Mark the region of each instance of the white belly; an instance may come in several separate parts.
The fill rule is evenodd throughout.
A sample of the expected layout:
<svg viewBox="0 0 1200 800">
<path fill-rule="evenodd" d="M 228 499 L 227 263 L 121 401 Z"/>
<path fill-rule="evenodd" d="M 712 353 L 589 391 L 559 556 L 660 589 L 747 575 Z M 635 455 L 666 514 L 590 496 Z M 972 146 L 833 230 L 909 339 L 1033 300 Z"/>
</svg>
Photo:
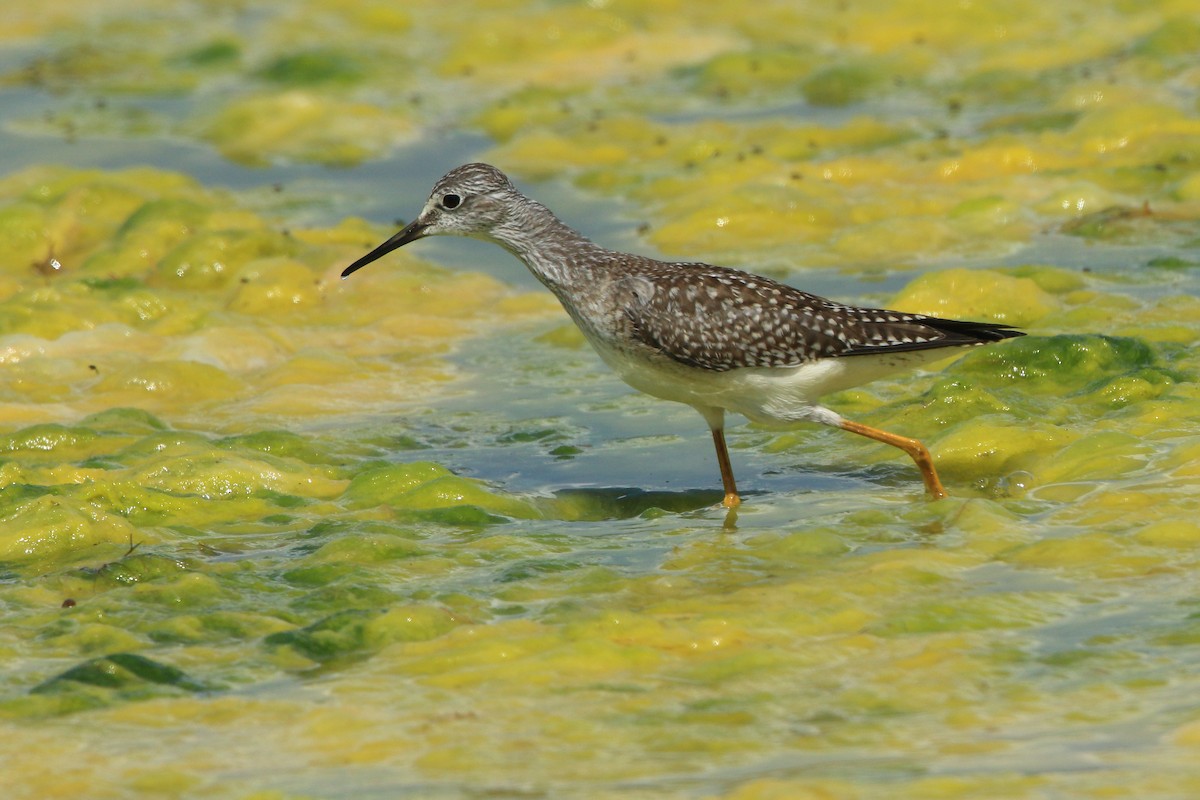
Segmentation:
<svg viewBox="0 0 1200 800">
<path fill-rule="evenodd" d="M 664 357 L 651 360 L 593 343 L 602 359 L 630 386 L 653 396 L 693 406 L 707 416 L 706 410 L 721 409 L 741 414 L 755 422 L 777 425 L 808 421 L 837 425 L 841 417 L 819 405 L 821 396 L 863 384 L 896 372 L 950 357 L 955 353 L 947 348 L 876 355 L 818 359 L 798 366 L 774 368 L 752 367 L 712 372 L 676 363 Z"/>
</svg>

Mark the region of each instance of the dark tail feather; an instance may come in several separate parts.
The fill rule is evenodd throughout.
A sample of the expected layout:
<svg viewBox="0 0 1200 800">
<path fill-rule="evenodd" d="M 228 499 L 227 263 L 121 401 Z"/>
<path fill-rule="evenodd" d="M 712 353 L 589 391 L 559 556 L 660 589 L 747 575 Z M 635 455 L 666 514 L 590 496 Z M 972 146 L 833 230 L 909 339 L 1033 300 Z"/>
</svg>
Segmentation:
<svg viewBox="0 0 1200 800">
<path fill-rule="evenodd" d="M 920 321 L 923 326 L 935 329 L 947 335 L 947 339 L 958 339 L 963 344 L 980 344 L 1027 335 L 1013 326 L 992 323 L 951 320 L 936 318 L 925 318 Z M 959 343 L 947 341 L 947 344 Z"/>
<path fill-rule="evenodd" d="M 932 317 L 916 316 L 905 322 L 877 323 L 886 328 L 884 341 L 857 344 L 839 355 L 845 356 L 878 354 L 884 352 L 899 352 L 982 345 L 1027 334 L 1012 326 L 994 323 L 953 320 Z M 934 331 L 941 336 L 933 336 Z"/>
</svg>

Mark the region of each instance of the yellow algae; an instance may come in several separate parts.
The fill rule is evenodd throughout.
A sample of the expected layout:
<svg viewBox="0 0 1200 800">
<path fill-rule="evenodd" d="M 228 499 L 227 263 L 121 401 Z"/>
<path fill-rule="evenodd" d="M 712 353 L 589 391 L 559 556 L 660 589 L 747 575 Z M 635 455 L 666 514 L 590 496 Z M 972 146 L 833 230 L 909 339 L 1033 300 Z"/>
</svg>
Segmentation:
<svg viewBox="0 0 1200 800">
<path fill-rule="evenodd" d="M 943 571 L 953 572 L 972 564 L 974 560 L 973 556 L 963 553 L 953 553 L 925 549 L 927 550 L 905 550 L 883 551 L 863 556 L 858 566 L 872 573 L 884 573 L 900 570 L 903 578 L 918 576 L 924 579 L 933 579 Z"/>
<path fill-rule="evenodd" d="M 702 208 L 655 229 L 651 237 L 656 244 L 671 251 L 690 252 L 719 251 L 740 247 L 739 243 L 748 239 L 761 241 L 766 245 L 817 239 L 823 232 L 822 222 L 828 217 L 827 212 L 816 207 L 797 204 L 781 206 L 773 204 L 757 192 L 754 201 L 741 201 L 737 198 L 727 198 L 719 205 Z"/>
<path fill-rule="evenodd" d="M 951 318 L 989 319 L 1019 326 L 1028 325 L 1046 316 L 1058 307 L 1058 302 L 1029 278 L 1017 278 L 991 271 L 955 269 L 923 275 L 916 279 L 891 301 L 891 306 L 907 311 Z"/>
<path fill-rule="evenodd" d="M 1177 108 L 1166 103 L 1149 103 L 1144 101 L 1124 104 L 1103 105 L 1088 110 L 1064 137 L 1086 151 L 1102 155 L 1124 151 L 1137 154 L 1140 146 L 1151 143 L 1157 136 L 1166 133 L 1195 133 L 1200 130 L 1200 122 L 1190 119 Z"/>
<path fill-rule="evenodd" d="M 143 602 L 169 605 L 181 609 L 188 609 L 208 607 L 213 605 L 221 599 L 223 592 L 219 581 L 210 576 L 198 574 L 185 574 L 169 582 L 160 582 L 152 584 L 141 583 L 133 588 L 133 597 Z"/>
<path fill-rule="evenodd" d="M 203 779 L 199 776 L 176 769 L 148 769 L 131 777 L 129 785 L 137 791 L 144 792 L 161 797 L 177 797 L 182 796 L 189 791 L 197 788 L 203 783 Z"/>
<path fill-rule="evenodd" d="M 854 234 L 835 237 L 831 249 L 833 253 L 852 262 L 874 265 L 879 269 L 895 266 L 914 255 L 942 250 L 949 244 L 951 237 L 949 227 L 941 221 L 930 219 L 913 219 L 865 223 L 857 228 Z M 897 252 L 907 254 L 898 258 Z"/>
<path fill-rule="evenodd" d="M 199 229 L 206 224 L 210 211 L 200 198 L 179 198 L 168 196 L 149 199 L 134 210 L 124 219 L 119 221 L 112 244 L 101 249 L 83 263 L 83 269 L 108 277 L 138 274 L 142 269 L 152 266 L 173 249 L 186 241 Z"/>
<path fill-rule="evenodd" d="M 1021 546 L 1003 555 L 1004 560 L 1027 567 L 1075 569 L 1112 575 L 1130 571 L 1137 572 L 1145 568 L 1146 560 L 1124 555 L 1123 550 L 1112 536 L 1099 533 L 1088 534 L 1084 533 L 1063 539 L 1050 539 Z"/>
<path fill-rule="evenodd" d="M 1079 438 L 1079 435 L 1053 426 L 1003 423 L 981 419 L 959 425 L 937 439 L 933 446 L 938 466 L 950 474 L 977 476 L 1000 476 L 1015 470 L 1028 470 L 1034 473 L 1039 484 L 1049 482 L 1049 478 L 1042 474 L 1043 464 L 1055 462 L 1064 448 Z"/>
<path fill-rule="evenodd" d="M 177 403 L 180 396 L 185 396 L 191 401 L 212 401 L 233 399 L 241 390 L 242 384 L 218 368 L 197 362 L 177 360 L 163 360 L 140 365 L 130 365 L 102 372 L 96 388 L 104 395 L 108 406 L 126 406 L 153 409 L 167 409 Z"/>
<path fill-rule="evenodd" d="M 378 243 L 380 230 L 376 226 L 359 217 L 349 216 L 328 227 L 301 227 L 288 229 L 286 234 L 288 238 L 310 245 L 344 245 L 351 250 L 371 247 Z"/>
<path fill-rule="evenodd" d="M 213 120 L 203 125 L 199 136 L 211 142 L 227 157 L 240 163 L 261 164 L 273 159 L 296 159 L 332 165 L 348 165 L 372 156 L 382 155 L 412 137 L 411 123 L 403 116 L 367 103 L 342 100 L 336 97 L 297 89 L 280 94 L 267 94 L 240 99 L 224 107 Z"/>
<path fill-rule="evenodd" d="M 1195 747 L 1200 746 L 1200 720 L 1191 720 L 1180 725 L 1173 730 L 1169 736 L 1169 740 L 1179 745 L 1189 747 Z"/>
<path fill-rule="evenodd" d="M 321 354 L 311 353 L 290 357 L 280 363 L 275 364 L 259 379 L 259 385 L 265 389 L 303 385 L 311 386 L 335 385 L 357 379 L 361 379 L 370 371 L 370 367 L 340 354 Z M 273 362 L 280 361 L 276 357 Z"/>
<path fill-rule="evenodd" d="M 238 278 L 240 285 L 229 301 L 228 309 L 250 315 L 293 313 L 300 307 L 314 306 L 320 302 L 324 294 L 322 284 L 305 265 L 290 260 L 277 258 L 253 261 L 242 271 Z"/>
<path fill-rule="evenodd" d="M 959 236 L 978 237 L 1002 235 L 1014 239 L 1024 239 L 1029 235 L 1030 228 L 1023 218 L 1023 211 L 1020 205 L 1010 200 L 993 195 L 967 200 L 954 207 L 950 212 L 953 227 Z"/>
<path fill-rule="evenodd" d="M 1088 480 L 1098 478 L 1112 478 L 1143 467 L 1151 450 L 1149 446 L 1135 437 L 1116 431 L 1082 436 L 1057 452 L 1054 458 L 1039 469 L 1040 480 L 1045 483 Z"/>
<path fill-rule="evenodd" d="M 1037 599 L 1026 594 L 1020 597 L 1000 595 L 957 599 L 953 602 L 928 601 L 916 603 L 872 627 L 871 631 L 887 636 L 948 632 L 969 632 L 1002 628 L 1019 628 L 1041 624 L 1053 617 L 1052 611 Z M 956 660 L 962 658 L 959 652 L 936 657 L 937 664 L 947 658 Z M 926 656 L 916 661 L 930 661 Z"/>
<path fill-rule="evenodd" d="M 1083 290 L 1087 285 L 1084 277 L 1076 271 L 1042 264 L 1028 264 L 1006 271 L 1017 278 L 1028 278 L 1045 291 L 1054 295 L 1060 295 L 1077 290 Z"/>
<path fill-rule="evenodd" d="M 363 471 L 356 475 L 346 490 L 346 498 L 354 503 L 369 504 L 393 501 L 399 496 L 430 481 L 450 476 L 450 472 L 446 468 L 431 462 L 412 462 L 403 464 L 379 466 L 373 469 Z"/>
<path fill-rule="evenodd" d="M 69 0 L 53 0 L 36 6 L 6 8 L 4 14 L 4 25 L 0 27 L 1 35 L 5 41 L 26 39 L 59 31 L 65 26 L 77 23 L 79 16 L 79 8 Z M 130 0 L 113 5 L 126 12 L 142 9 L 143 5 L 141 0 Z"/>
<path fill-rule="evenodd" d="M 742 96 L 773 90 L 785 90 L 794 86 L 796 76 L 807 73 L 820 63 L 818 55 L 800 47 L 769 46 L 746 50 L 725 51 L 714 56 L 696 69 L 696 81 L 702 89 L 723 96 Z"/>
<path fill-rule="evenodd" d="M 498 103 L 489 106 L 480 113 L 475 121 L 491 136 L 502 143 L 529 126 L 547 127 L 574 112 L 567 98 L 573 94 L 568 90 L 543 87 L 526 87 L 515 92 Z M 536 168 L 536 159 L 530 158 L 528 166 Z M 611 124 L 607 121 L 597 124 Z"/>
<path fill-rule="evenodd" d="M 107 236 L 112 225 L 117 224 L 142 203 L 142 198 L 122 187 L 85 184 L 64 198 L 59 208 L 49 207 L 37 198 L 20 199 L 0 212 L 0 233 L 12 248 L 12 264 L 24 264 L 30 271 L 40 264 L 45 270 L 48 259 L 53 258 L 68 266 L 76 263 L 79 252 L 96 246 Z"/>
<path fill-rule="evenodd" d="M 1162 464 L 1162 468 L 1170 474 L 1180 477 L 1192 477 L 1200 475 L 1200 443 L 1182 443 L 1169 454 Z"/>
<path fill-rule="evenodd" d="M 1081 184 L 1058 189 L 1038 203 L 1035 207 L 1040 213 L 1048 215 L 1060 215 L 1066 217 L 1077 217 L 1116 205 L 1119 198 L 1114 194 L 1094 185 Z"/>
<path fill-rule="evenodd" d="M 385 326 L 402 324 L 405 311 L 421 317 L 445 317 L 451 319 L 471 319 L 491 309 L 496 302 L 510 295 L 510 290 L 496 278 L 479 272 L 465 273 L 451 277 L 442 271 L 393 275 L 382 280 L 393 290 L 395 305 L 387 309 L 386 318 L 380 321 Z"/>
<path fill-rule="evenodd" d="M 904 190 L 898 183 L 906 179 L 893 166 L 877 159 L 841 159 L 814 168 L 759 161 L 711 161 L 684 187 L 671 187 L 665 179 L 653 185 L 688 204 L 677 210 L 678 200 L 662 203 L 664 210 L 674 211 L 669 222 L 651 229 L 651 240 L 668 252 L 715 253 L 730 251 L 736 242 L 754 242 L 761 247 L 784 248 L 827 240 L 830 244 L 822 262 L 878 264 L 884 268 L 914 256 L 954 246 L 967 252 L 992 249 L 999 240 L 1021 240 L 1031 232 L 1015 205 L 1000 202 L 989 207 L 960 205 L 955 215 L 951 197 L 940 198 L 935 190 L 921 196 Z M 845 195 L 859 185 L 870 185 L 874 191 L 868 196 L 849 198 Z M 878 190 L 890 177 L 898 182 L 894 191 L 886 193 Z M 805 179 L 828 182 L 825 186 L 811 184 Z M 741 219 L 743 224 L 724 227 Z"/>
<path fill-rule="evenodd" d="M 489 490 L 479 482 L 452 476 L 447 476 L 428 481 L 403 493 L 394 500 L 397 507 L 421 510 L 470 506 L 512 517 L 528 519 L 543 516 L 532 504 Z"/>
<path fill-rule="evenodd" d="M 297 169 L 303 191 L 214 192 L 170 172 L 33 169 L 0 178 L 0 243 L 11 256 L 0 282 L 0 405 L 9 424 L 0 447 L 0 518 L 46 534 L 50 557 L 0 556 L 5 617 L 0 644 L 13 673 L 0 713 L 17 789 L 30 797 L 213 793 L 263 797 L 436 784 L 443 793 L 753 797 L 1152 795 L 1192 790 L 1192 729 L 1144 722 L 1190 688 L 1193 451 L 1196 228 L 1194 10 L 1183 0 L 1098 7 L 1073 0 L 988 6 L 932 3 L 729 6 L 662 2 L 412 4 L 310 0 L 240 15 L 225 6 L 144 11 L 142 1 L 102 7 L 50 3 L 5 12 L 4 38 L 55 30 L 55 42 L 27 41 L 3 72 L 33 104 L 5 119 L 15 147 L 41 146 L 51 130 L 100 164 L 117 137 L 169 132 L 183 141 L 139 140 L 138 161 L 185 148 L 191 169 L 210 169 L 186 140 L 212 135 L 244 162 L 349 163 L 395 152 L 367 166 L 410 176 L 409 137 L 429 140 L 418 160 L 492 158 L 523 182 L 567 181 L 646 227 L 637 234 L 666 253 L 773 271 L 834 297 L 1023 325 L 1031 335 L 834 399 L 899 433 L 926 438 L 956 497 L 926 504 L 902 454 L 832 433 L 775 438 L 729 423 L 747 503 L 734 522 L 709 507 L 696 442 L 644 435 L 656 423 L 587 357 L 562 350 L 561 312 L 547 293 L 518 293 L 496 278 L 441 269 L 404 253 L 342 284 L 337 271 L 391 233 L 354 219 L 307 229 L 296 220 L 343 216 L 378 176 Z M 28 691 L 61 674 L 110 675 L 91 662 L 124 651 L 182 669 L 208 691 L 165 699 L 152 679 L 112 688 L 60 680 L 54 696 Z M 546 443 L 512 441 L 510 398 L 545 429 L 578 452 L 552 464 Z M 1082 762 L 1136 740 L 1171 744 L 1104 770 L 1062 770 L 1061 751 Z M 628 519 L 632 501 L 607 498 L 645 480 L 669 480 L 661 509 Z M 531 503 L 491 487 L 509 478 L 521 488 L 588 484 L 575 498 Z M 631 424 L 638 457 L 626 463 L 600 440 Z M 235 185 L 276 179 L 224 166 L 216 175 Z M 560 518 L 581 501 L 604 512 L 566 525 Z M 778 454 L 799 440 L 817 472 Z M 563 200 L 564 220 L 610 231 Z M 979 759 L 999 755 L 1017 766 L 984 774 Z M 641 467 L 669 450 L 669 479 Z M 162 419 L 110 409 L 120 402 L 153 409 Z M 898 265 L 921 276 L 896 292 Z M 399 464 L 427 445 L 424 465 Z"/>
<path fill-rule="evenodd" d="M 1022 518 L 997 503 L 976 499 L 970 499 L 963 503 L 959 511 L 952 518 L 953 531 L 964 535 L 964 546 L 973 551 L 993 557 L 1017 543 L 1030 541 L 1034 535 L 1023 523 Z"/>
<path fill-rule="evenodd" d="M 231 225 L 229 220 L 219 218 L 215 213 L 209 220 L 215 231 L 191 237 L 163 257 L 155 270 L 157 279 L 168 285 L 199 289 L 211 289 L 223 286 L 234 277 L 230 264 L 242 264 L 273 255 L 289 249 L 280 234 L 263 231 L 247 231 L 248 225 Z"/>
<path fill-rule="evenodd" d="M 1137 532 L 1136 539 L 1145 544 L 1153 546 L 1182 547 L 1194 547 L 1200 540 L 1200 524 L 1193 520 L 1170 520 L 1155 522 L 1147 525 Z"/>
<path fill-rule="evenodd" d="M 1193 202 L 1200 201 L 1200 170 L 1190 174 L 1179 182 L 1174 189 L 1176 198 L 1182 201 L 1189 201 Z"/>
<path fill-rule="evenodd" d="M 346 20 L 361 31 L 377 35 L 396 35 L 408 30 L 412 24 L 412 18 L 410 14 L 385 2 L 367 2 L 348 8 L 341 2 L 333 2 L 328 4 L 330 8 L 344 13 Z"/>
<path fill-rule="evenodd" d="M 529 134 L 506 150 L 505 157 L 515 162 L 530 165 L 528 172 L 534 179 L 549 177 L 550 171 L 540 172 L 532 165 L 550 160 L 556 164 L 587 166 L 592 168 L 616 165 L 629 159 L 630 155 L 626 149 L 619 144 L 608 142 L 598 142 L 588 145 L 548 132 Z"/>
<path fill-rule="evenodd" d="M 1106 57 L 1135 31 L 1128 28 L 1136 18 L 1107 16 L 1091 18 L 1095 24 L 1086 27 L 1074 26 L 1067 28 L 1048 26 L 1047 30 L 1056 32 L 1048 36 L 1044 33 L 1031 43 L 1019 48 L 998 47 L 991 50 L 978 66 L 987 71 L 1008 69 L 1035 74 L 1039 71 L 1060 68 L 1070 64 Z M 1008 40 L 1009 26 L 1018 21 L 1030 27 L 1045 22 L 1040 14 L 1032 13 L 1022 17 L 1010 17 L 1003 26 L 994 29 L 1000 44 Z M 1063 36 L 1071 36 L 1071 48 L 1061 47 Z M 1138 21 L 1143 29 L 1150 24 L 1149 20 Z M 1013 33 L 1019 35 L 1020 28 L 1014 28 Z"/>
<path fill-rule="evenodd" d="M 529 96 L 515 105 L 544 109 L 544 115 L 533 118 L 528 134 L 530 147 L 521 145 L 522 135 L 513 136 L 520 113 L 507 105 L 503 137 L 512 141 L 498 152 L 502 161 L 510 155 L 520 168 L 536 175 L 552 175 L 552 162 L 585 170 L 579 181 L 585 185 L 617 188 L 634 181 L 613 177 L 614 167 L 609 156 L 593 165 L 587 163 L 587 146 L 568 149 L 564 143 L 592 137 L 607 121 L 585 123 L 561 112 L 564 102 L 561 94 L 539 101 Z M 964 143 L 953 157 L 937 163 L 939 176 L 991 180 L 998 194 L 1012 192 L 1004 187 L 1006 178 L 1014 172 L 1023 173 L 1062 168 L 1069 164 L 1100 163 L 1089 160 L 1092 154 L 1101 154 L 1094 146 L 1085 144 L 1080 152 L 1078 133 L 1045 136 L 1033 145 L 1014 136 L 996 136 L 990 141 Z M 901 238 L 907 228 L 886 229 L 863 236 L 848 236 L 834 240 L 861 248 L 840 252 L 863 260 L 873 260 L 892 250 L 905 254 L 926 252 L 937 245 L 988 250 L 996 246 L 983 238 L 998 236 L 1020 242 L 1035 230 L 1017 215 L 1019 205 L 995 205 L 989 214 L 959 214 L 959 228 L 952 237 L 940 233 L 933 220 L 925 223 L 924 234 Z M 643 159 L 688 158 L 688 166 L 700 167 L 700 176 L 716 179 L 724 165 L 717 154 L 738 154 L 739 159 L 750 146 L 710 147 L 708 138 L 697 134 L 695 125 L 659 127 L 653 139 L 654 149 L 639 146 Z M 885 177 L 903 172 L 917 177 L 903 157 L 881 157 L 854 167 L 834 163 L 821 166 L 825 175 L 845 177 L 860 175 L 873 180 L 877 192 Z M 717 248 L 721 243 L 701 237 L 696 248 L 687 247 L 689 236 L 665 236 L 659 243 L 665 250 L 694 252 L 707 247 Z M 810 157 L 819 151 L 819 143 L 799 129 L 786 138 L 798 145 L 790 159 Z M 678 141 L 681 135 L 697 145 L 694 155 L 672 156 L 670 142 Z M 535 160 L 539 143 L 551 135 L 557 147 Z M 797 173 L 797 164 L 785 161 L 773 165 L 780 174 Z M 1079 197 L 1055 199 L 1077 207 Z M 927 196 L 931 193 L 905 192 L 904 198 Z M 927 184 L 934 175 L 925 175 L 918 179 Z M 715 219 L 720 215 L 711 210 L 706 215 Z M 881 242 L 874 250 L 868 244 L 876 241 Z M 897 239 L 889 249 L 888 238 Z"/>
<path fill-rule="evenodd" d="M 517 317 L 538 309 L 497 303 L 517 297 L 496 280 L 468 274 L 458 276 L 424 265 L 407 276 L 380 272 L 370 293 L 327 288 L 328 264 L 342 262 L 376 235 L 364 235 L 361 227 L 309 230 L 294 239 L 272 231 L 261 217 L 230 205 L 227 195 L 207 192 L 180 177 L 143 169 L 111 174 L 35 169 L 6 178 L 0 192 L 33 199 L 34 206 L 64 220 L 83 218 L 86 229 L 67 224 L 55 250 L 64 260 L 64 269 L 31 285 L 16 283 L 6 302 L 8 330 L 71 344 L 50 348 L 56 354 L 75 351 L 69 370 L 57 369 L 58 377 L 45 373 L 50 359 L 10 377 L 10 385 L 32 400 L 73 403 L 88 411 L 113 405 L 132 405 L 184 414 L 203 403 L 251 396 L 261 367 L 271 365 L 282 371 L 306 341 L 328 341 L 330 333 L 285 334 L 264 324 L 271 316 L 290 323 L 298 311 L 325 316 L 321 321 L 349 326 L 373 318 L 387 320 L 375 336 L 346 338 L 356 347 L 401 350 L 400 339 L 420 344 L 421 349 L 469 333 L 461 318 Z M 313 409 L 296 402 L 297 414 L 337 406 L 337 393 L 357 394 L 356 382 L 326 380 L 326 397 Z M 446 380 L 445 371 L 432 366 L 408 371 L 409 388 Z M 225 318 L 222 337 L 206 330 L 212 313 L 231 313 L 247 318 Z M 274 397 L 270 408 L 287 413 L 285 398 Z M 390 302 L 365 304 L 381 292 Z M 155 336 L 143 337 L 135 331 L 153 329 Z M 25 199 L 6 209 L 27 208 Z M 25 236 L 20 225 L 11 236 Z"/>
<path fill-rule="evenodd" d="M 851 41 L 882 51 L 909 48 L 914 42 L 927 43 L 938 49 L 982 49 L 986 52 L 1003 45 L 1010 34 L 1025 33 L 1025 37 L 1031 37 L 1046 20 L 1034 3 L 1015 3 L 1002 9 L 971 4 L 947 8 L 925 0 L 906 0 L 906 2 L 885 5 L 880 8 L 858 9 L 842 18 L 848 27 L 847 35 Z"/>
<path fill-rule="evenodd" d="M 290 364 L 294 359 L 291 346 L 273 330 L 247 330 L 245 326 L 211 320 L 202 329 L 180 333 L 172 343 L 170 353 L 181 359 L 187 359 L 190 355 L 195 360 L 215 366 L 228 373 L 245 373 L 284 362 Z"/>
<path fill-rule="evenodd" d="M 463 622 L 445 609 L 425 606 L 395 606 L 367 624 L 365 637 L 368 644 L 377 646 L 399 642 L 425 641 L 439 637 Z"/>
<path fill-rule="evenodd" d="M 195 495 L 208 500 L 251 495 L 263 489 L 289 493 L 301 492 L 308 497 L 334 497 L 341 493 L 343 484 L 320 475 L 294 471 L 294 466 L 266 459 L 253 459 L 231 453 L 187 448 L 182 452 L 172 452 L 147 459 L 131 470 L 131 476 L 139 485 L 183 495 Z"/>
<path fill-rule="evenodd" d="M 860 796 L 858 788 L 846 782 L 828 779 L 822 780 L 807 780 L 764 778 L 759 778 L 746 781 L 731 791 L 712 796 L 727 800 L 848 800 Z"/>
<path fill-rule="evenodd" d="M 0 559 L 25 562 L 55 559 L 69 560 L 101 544 L 129 544 L 138 533 L 135 527 L 121 517 L 104 513 L 90 506 L 79 506 L 69 501 L 51 496 L 43 496 L 14 508 L 9 507 L 0 519 Z"/>
<path fill-rule="evenodd" d="M 503 84 L 517 82 L 539 85 L 568 85 L 599 77 L 612 80 L 614 76 L 645 70 L 658 70 L 681 63 L 693 62 L 726 48 L 733 39 L 717 30 L 681 32 L 662 25 L 660 30 L 638 30 L 621 16 L 599 5 L 560 8 L 552 10 L 517 8 L 494 18 L 486 28 L 469 28 L 455 37 L 453 47 L 437 68 L 443 76 L 476 77 Z"/>
<path fill-rule="evenodd" d="M 309 560 L 315 563 L 335 563 L 339 562 L 358 563 L 375 563 L 389 561 L 412 556 L 420 552 L 419 547 L 404 539 L 389 535 L 375 534 L 364 534 L 357 536 L 338 539 L 324 545 L 311 555 Z"/>
<path fill-rule="evenodd" d="M 999 137 L 992 143 L 972 148 L 944 161 L 936 167 L 938 177 L 944 180 L 976 182 L 986 179 L 1028 174 L 1066 167 L 1067 157 L 1059 151 L 1041 147 L 1036 148 L 1015 140 L 1007 141 Z"/>
<path fill-rule="evenodd" d="M 233 629 L 252 636 L 265 636 L 291 627 L 287 622 L 263 614 L 219 612 L 204 608 L 199 614 L 177 613 L 155 624 L 149 631 L 150 637 L 156 641 L 168 641 L 182 643 L 201 643 L 221 640 Z"/>
<path fill-rule="evenodd" d="M 746 242 L 757 242 L 764 247 L 792 247 L 827 236 L 834 226 L 838 211 L 829 207 L 829 199 L 817 191 L 796 191 L 781 184 L 783 180 L 744 181 L 736 174 L 759 168 L 752 166 L 730 169 L 728 180 L 710 184 L 702 176 L 665 178 L 651 186 L 659 196 L 655 198 L 669 216 L 669 220 L 651 229 L 650 238 L 655 244 L 671 252 L 721 252 L 743 247 Z"/>
<path fill-rule="evenodd" d="M 849 547 L 846 541 L 834 531 L 809 530 L 785 535 L 762 535 L 746 543 L 754 547 L 756 554 L 777 563 L 787 561 L 811 559 L 821 557 L 827 558 L 847 552 Z"/>
<path fill-rule="evenodd" d="M 113 652 L 130 651 L 143 648 L 145 643 L 138 637 L 121 627 L 100 622 L 81 621 L 80 624 L 66 631 L 52 634 L 48 637 L 50 645 L 57 650 L 70 652 L 82 656 L 101 655 Z"/>
</svg>

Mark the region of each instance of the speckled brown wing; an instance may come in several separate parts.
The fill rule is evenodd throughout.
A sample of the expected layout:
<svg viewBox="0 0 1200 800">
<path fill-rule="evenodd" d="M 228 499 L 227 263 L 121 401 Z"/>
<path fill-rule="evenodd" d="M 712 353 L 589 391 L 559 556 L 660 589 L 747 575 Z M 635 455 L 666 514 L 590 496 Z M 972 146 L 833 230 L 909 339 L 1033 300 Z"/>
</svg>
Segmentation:
<svg viewBox="0 0 1200 800">
<path fill-rule="evenodd" d="M 853 331 L 847 331 L 829 309 L 827 301 L 764 278 L 704 264 L 651 264 L 622 280 L 635 299 L 624 307 L 635 338 L 674 360 L 690 366 L 718 372 L 744 367 L 776 367 L 797 365 L 817 358 L 838 355 L 851 348 Z"/>
<path fill-rule="evenodd" d="M 743 367 L 789 367 L 822 358 L 970 345 L 1021 335 L 1007 326 L 951 321 L 885 310 L 845 306 L 756 275 L 704 264 L 662 264 L 650 262 L 620 280 L 631 300 L 623 305 L 632 335 L 639 341 L 678 362 L 702 369 L 720 372 Z"/>
</svg>

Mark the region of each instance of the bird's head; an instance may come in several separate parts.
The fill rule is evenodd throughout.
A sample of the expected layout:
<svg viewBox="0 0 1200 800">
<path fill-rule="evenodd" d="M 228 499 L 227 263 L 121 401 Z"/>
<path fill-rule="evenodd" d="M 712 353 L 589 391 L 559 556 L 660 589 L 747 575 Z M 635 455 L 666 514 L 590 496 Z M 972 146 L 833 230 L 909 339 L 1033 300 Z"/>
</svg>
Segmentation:
<svg viewBox="0 0 1200 800">
<path fill-rule="evenodd" d="M 417 239 L 438 235 L 456 235 L 497 241 L 497 231 L 511 221 L 515 200 L 521 197 L 507 176 L 497 168 L 484 163 L 471 163 L 455 168 L 438 180 L 418 217 L 392 237 L 347 267 L 342 273 L 343 278 L 384 255 Z"/>
</svg>

